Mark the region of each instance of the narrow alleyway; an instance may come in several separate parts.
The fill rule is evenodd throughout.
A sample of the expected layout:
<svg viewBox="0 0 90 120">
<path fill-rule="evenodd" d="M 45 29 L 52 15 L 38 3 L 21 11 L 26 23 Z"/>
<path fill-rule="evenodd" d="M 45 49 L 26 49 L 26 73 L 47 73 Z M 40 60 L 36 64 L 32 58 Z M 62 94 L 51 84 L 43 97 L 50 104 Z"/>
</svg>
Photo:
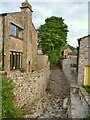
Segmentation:
<svg viewBox="0 0 90 120">
<path fill-rule="evenodd" d="M 69 85 L 64 74 L 59 66 L 57 66 L 56 69 L 52 70 L 51 71 L 50 79 L 48 84 L 46 92 L 43 98 L 37 103 L 35 103 L 37 104 L 33 106 L 31 112 L 30 110 L 30 114 L 25 116 L 27 118 L 34 118 L 32 117 L 37 118 L 35 117 L 42 118 L 67 118 L 67 111 L 64 107 L 63 109 L 63 103 L 65 99 L 65 98 L 69 98 L 70 90 Z"/>
<path fill-rule="evenodd" d="M 69 98 L 70 92 L 70 88 L 69 83 L 68 83 L 66 78 L 61 68 L 59 67 L 61 66 L 57 66 L 56 69 L 52 70 L 51 71 L 50 80 L 47 88 L 48 88 L 47 94 L 50 93 L 53 95 L 54 99 L 58 99 L 56 101 L 56 103 L 60 110 L 60 112 L 58 112 L 59 115 L 60 113 L 61 118 L 66 118 L 67 117 L 67 113 L 65 109 L 63 107 L 63 103 L 65 99 L 65 98 Z M 58 111 L 57 108 L 56 106 L 56 110 Z M 57 112 L 56 115 L 57 116 Z"/>
<path fill-rule="evenodd" d="M 69 82 L 68 84 L 67 80 L 62 70 L 58 65 L 56 68 L 57 69 L 51 70 L 51 72 L 50 79 L 48 87 L 50 88 L 50 91 L 54 94 L 52 95 L 56 95 L 63 100 L 66 96 L 67 98 L 70 92 L 69 86 Z"/>
</svg>

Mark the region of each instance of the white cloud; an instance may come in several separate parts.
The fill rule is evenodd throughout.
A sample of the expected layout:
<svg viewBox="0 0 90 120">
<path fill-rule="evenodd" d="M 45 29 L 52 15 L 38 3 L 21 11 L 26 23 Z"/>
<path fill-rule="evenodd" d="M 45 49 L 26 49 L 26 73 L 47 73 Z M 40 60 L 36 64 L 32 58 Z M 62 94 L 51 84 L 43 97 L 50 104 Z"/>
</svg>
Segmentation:
<svg viewBox="0 0 90 120">
<path fill-rule="evenodd" d="M 79 20 L 73 20 L 75 21 L 71 20 L 73 21 L 67 21 L 67 22 L 69 29 L 69 30 L 73 30 L 74 28 L 75 31 L 88 30 L 88 21 L 85 21 L 81 20 L 83 21 Z"/>
<path fill-rule="evenodd" d="M 41 3 L 37 5 L 35 4 L 35 6 L 33 7 L 33 10 L 34 12 L 33 12 L 33 21 L 36 26 L 36 27 L 39 27 L 40 25 L 45 23 L 45 20 L 47 17 L 51 17 L 53 15 L 53 12 L 52 9 L 50 9 L 51 8 L 51 6 L 49 8 L 47 6 L 50 6 L 44 3 L 44 4 Z M 47 6 L 46 6 L 47 5 Z"/>
<path fill-rule="evenodd" d="M 36 2 L 34 3 L 39 2 L 55 2 L 53 3 L 58 2 L 82 2 L 82 0 L 27 0 L 30 2 Z M 12 0 L 14 1 L 10 0 L 0 0 L 0 2 L 24 2 L 26 0 Z M 89 0 L 83 0 L 83 2 L 89 2 Z"/>
<path fill-rule="evenodd" d="M 0 6 L 1 4 L 0 9 L 0 13 L 5 13 L 16 12 L 20 11 L 20 4 L 22 3 L 16 2 L 3 2 L 1 3 L 0 1 Z"/>
<path fill-rule="evenodd" d="M 64 7 L 65 12 L 66 10 L 67 15 L 72 15 L 77 11 L 78 7 L 78 5 L 72 5 L 71 3 L 67 3 Z"/>
<path fill-rule="evenodd" d="M 46 11 L 46 8 L 44 8 L 41 6 L 37 7 L 39 6 L 35 6 L 34 10 L 35 8 L 37 13 L 37 10 L 41 15 L 42 13 L 42 15 L 45 19 L 47 16 L 51 16 L 52 14 L 52 10 Z M 40 16 L 39 15 L 39 17 L 40 17 Z"/>
<path fill-rule="evenodd" d="M 3 13 L 1 12 L 5 10 L 3 6 L 2 7 L 2 3 L 0 3 L 0 12 Z"/>
<path fill-rule="evenodd" d="M 65 22 L 68 25 L 68 29 L 69 29 L 68 42 L 69 42 L 69 44 L 73 45 L 73 46 L 77 46 L 77 39 L 83 36 L 88 34 L 88 4 L 87 3 L 76 3 L 74 4 L 74 3 L 55 3 L 54 5 L 53 2 L 49 8 L 49 9 L 46 6 L 43 7 L 42 5 L 41 7 L 39 6 L 38 9 L 40 13 L 42 14 L 43 18 L 42 21 L 40 20 L 40 18 L 38 18 L 37 26 L 39 22 L 40 23 L 39 20 L 41 21 L 41 23 L 43 23 L 42 21 L 44 20 L 51 15 L 52 16 L 53 15 L 59 16 L 59 17 L 62 16 L 63 18 L 65 18 Z M 49 11 L 47 12 L 47 11 Z M 48 4 L 47 4 L 48 5 Z M 40 25 L 40 24 L 39 24 Z"/>
</svg>

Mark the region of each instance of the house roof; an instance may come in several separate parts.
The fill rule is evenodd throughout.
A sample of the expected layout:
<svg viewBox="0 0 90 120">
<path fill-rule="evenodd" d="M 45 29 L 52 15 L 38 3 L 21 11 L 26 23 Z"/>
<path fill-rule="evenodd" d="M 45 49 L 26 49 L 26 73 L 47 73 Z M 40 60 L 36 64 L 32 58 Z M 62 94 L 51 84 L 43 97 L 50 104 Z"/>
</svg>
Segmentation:
<svg viewBox="0 0 90 120">
<path fill-rule="evenodd" d="M 78 39 L 78 41 L 79 41 L 85 38 L 90 37 L 90 34 L 86 36 L 84 36 Z"/>
<path fill-rule="evenodd" d="M 0 16 L 6 16 L 10 14 L 15 14 L 19 13 L 20 14 L 22 12 L 11 12 L 7 13 L 4 13 L 0 14 Z M 33 23 L 32 21 L 32 25 L 35 30 L 36 31 L 37 31 Z"/>
<path fill-rule="evenodd" d="M 68 55 L 77 56 L 77 53 L 75 52 L 69 52 Z"/>
</svg>

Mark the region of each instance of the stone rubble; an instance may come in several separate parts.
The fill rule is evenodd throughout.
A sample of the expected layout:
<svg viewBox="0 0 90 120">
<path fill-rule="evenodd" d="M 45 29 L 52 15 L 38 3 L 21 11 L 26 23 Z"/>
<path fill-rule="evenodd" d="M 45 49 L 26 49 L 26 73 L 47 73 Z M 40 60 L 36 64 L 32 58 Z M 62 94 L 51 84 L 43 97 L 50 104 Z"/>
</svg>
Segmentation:
<svg viewBox="0 0 90 120">
<path fill-rule="evenodd" d="M 63 108 L 66 109 L 67 109 L 68 105 L 68 98 L 65 98 L 63 104 Z"/>
<path fill-rule="evenodd" d="M 63 109 L 60 105 L 60 101 L 59 98 L 54 98 L 52 94 L 48 93 L 46 94 L 45 94 L 43 98 L 39 101 L 37 105 L 33 105 L 35 106 L 31 108 L 33 109 L 31 110 L 29 115 L 25 115 L 24 118 L 37 118 L 35 117 L 44 118 L 51 118 L 58 117 L 63 118 L 66 116 L 64 115 L 63 114 Z"/>
<path fill-rule="evenodd" d="M 68 82 L 67 82 L 65 77 L 62 71 L 63 70 L 59 70 L 61 69 L 59 68 L 56 69 L 51 71 L 50 79 L 47 87 L 46 92 L 39 102 L 35 104 L 34 104 L 29 114 L 24 116 L 24 118 L 39 118 L 37 119 L 42 118 L 67 118 L 67 105 L 69 95 L 70 94 Z M 66 106 L 63 107 L 63 104 L 65 104 Z"/>
</svg>

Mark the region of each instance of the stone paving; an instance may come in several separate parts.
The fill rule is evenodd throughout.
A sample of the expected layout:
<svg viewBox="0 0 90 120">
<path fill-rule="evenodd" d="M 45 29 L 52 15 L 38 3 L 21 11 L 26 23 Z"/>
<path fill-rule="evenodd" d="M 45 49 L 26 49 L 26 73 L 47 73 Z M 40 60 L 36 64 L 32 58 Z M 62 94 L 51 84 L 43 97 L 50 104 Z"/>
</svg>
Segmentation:
<svg viewBox="0 0 90 120">
<path fill-rule="evenodd" d="M 67 118 L 67 105 L 64 105 L 64 107 L 63 107 L 63 103 L 66 104 L 68 103 L 64 103 L 65 99 L 65 98 L 69 98 L 70 92 L 69 84 L 68 83 L 62 71 L 58 66 L 55 70 L 51 70 L 50 80 L 49 81 L 45 95 L 43 96 L 41 100 L 32 107 L 32 111 L 31 109 L 29 114 L 24 116 L 24 118 Z"/>
<path fill-rule="evenodd" d="M 82 95 L 80 91 L 79 91 L 75 93 L 71 92 L 71 110 L 72 118 L 85 118 L 89 116 L 90 116 L 90 112 L 89 107 L 86 101 L 85 100 L 84 96 Z"/>
</svg>

